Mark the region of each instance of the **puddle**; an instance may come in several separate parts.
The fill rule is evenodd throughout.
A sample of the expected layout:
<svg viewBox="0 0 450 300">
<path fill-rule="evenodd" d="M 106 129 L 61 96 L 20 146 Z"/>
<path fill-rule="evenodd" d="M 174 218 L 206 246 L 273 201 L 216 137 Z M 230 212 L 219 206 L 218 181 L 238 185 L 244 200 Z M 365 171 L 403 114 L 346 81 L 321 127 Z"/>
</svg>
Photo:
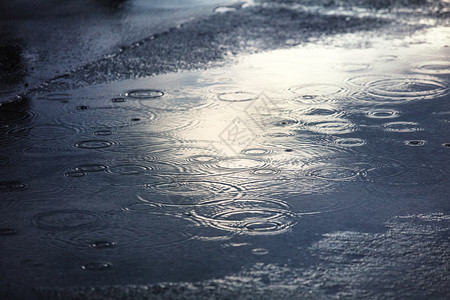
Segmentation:
<svg viewBox="0 0 450 300">
<path fill-rule="evenodd" d="M 184 280 L 195 272 L 201 278 L 233 270 L 257 261 L 274 257 L 281 262 L 292 256 L 301 264 L 314 264 L 306 250 L 310 244 L 320 256 L 331 247 L 330 241 L 367 240 L 366 234 L 359 233 L 353 238 L 346 229 L 353 226 L 356 219 L 374 223 L 399 211 L 419 211 L 447 207 L 443 200 L 448 193 L 448 131 L 437 116 L 448 102 L 450 89 L 449 64 L 442 58 L 449 52 L 443 45 L 445 38 L 437 42 L 430 41 L 405 47 L 345 49 L 314 45 L 241 56 L 235 64 L 207 70 L 188 71 L 89 86 L 67 91 L 33 96 L 30 107 L 1 113 L 0 195 L 5 199 L 5 209 L 0 213 L 2 241 L 16 239 L 5 247 L 19 247 L 20 253 L 33 254 L 26 239 L 32 237 L 32 243 L 47 262 L 47 272 L 59 273 L 57 263 L 71 269 L 69 278 L 100 272 L 100 277 L 112 274 L 113 282 L 123 283 L 123 279 L 157 281 Z M 314 243 L 323 231 L 338 231 L 342 228 L 343 236 L 334 234 Z M 232 12 L 236 7 L 217 7 L 216 14 Z M 252 247 L 223 247 L 224 242 L 248 245 Z M 23 227 L 31 231 L 22 238 Z M 355 261 L 364 260 L 364 256 L 355 256 Z M 442 36 L 448 35 L 448 29 L 442 29 Z"/>
</svg>

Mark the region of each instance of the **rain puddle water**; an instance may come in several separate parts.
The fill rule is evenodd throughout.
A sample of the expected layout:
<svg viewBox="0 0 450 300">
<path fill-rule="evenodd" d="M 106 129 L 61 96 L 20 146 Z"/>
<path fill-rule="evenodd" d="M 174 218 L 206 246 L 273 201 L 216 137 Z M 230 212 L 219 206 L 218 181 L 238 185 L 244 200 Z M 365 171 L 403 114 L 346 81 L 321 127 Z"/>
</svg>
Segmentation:
<svg viewBox="0 0 450 300">
<path fill-rule="evenodd" d="M 401 47 L 346 49 L 315 45 L 242 57 L 238 64 L 224 68 L 171 74 L 94 86 L 63 92 L 36 95 L 1 120 L 0 195 L 2 208 L 0 218 L 2 252 L 11 254 L 6 264 L 13 268 L 31 258 L 46 266 L 44 274 L 40 267 L 24 268 L 21 274 L 32 286 L 50 282 L 58 286 L 144 283 L 196 279 L 218 276 L 259 260 L 270 259 L 280 262 L 292 253 L 279 243 L 287 235 L 294 250 L 308 242 L 315 230 L 304 226 L 309 222 L 319 224 L 342 222 L 348 216 L 359 215 L 370 220 L 372 211 L 391 216 L 415 208 L 437 207 L 449 190 L 450 113 L 450 81 L 449 50 L 443 46 L 450 33 L 447 28 L 431 31 L 426 43 Z M 54 278 L 59 271 L 69 275 L 63 278 Z M 97 273 L 109 273 L 108 277 L 98 277 Z"/>
</svg>

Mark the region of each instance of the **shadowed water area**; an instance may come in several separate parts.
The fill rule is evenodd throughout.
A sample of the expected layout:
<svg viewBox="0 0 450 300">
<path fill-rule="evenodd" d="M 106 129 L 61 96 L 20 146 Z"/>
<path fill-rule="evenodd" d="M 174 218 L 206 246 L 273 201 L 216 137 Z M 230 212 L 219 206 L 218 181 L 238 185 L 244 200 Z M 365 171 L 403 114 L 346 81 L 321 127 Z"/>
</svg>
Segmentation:
<svg viewBox="0 0 450 300">
<path fill-rule="evenodd" d="M 2 82 L 0 118 L 0 299 L 149 299 L 231 298 L 260 299 L 422 298 L 445 299 L 450 292 L 449 238 L 450 148 L 450 85 L 448 1 L 354 1 L 350 2 L 262 1 L 206 5 L 201 1 L 162 5 L 159 0 L 149 7 L 138 1 L 113 1 L 107 5 L 114 13 L 135 16 L 137 7 L 179 15 L 191 4 L 207 12 L 168 30 L 145 37 L 141 32 L 117 51 L 112 41 L 103 58 L 88 61 L 85 55 L 71 71 L 64 60 L 59 62 L 64 76 L 53 78 L 52 67 L 45 68 L 46 80 L 39 81 L 38 71 L 25 73 L 25 67 L 4 71 L 15 80 Z M 24 79 L 37 83 L 15 97 Z M 44 57 L 37 65 L 47 63 Z"/>
</svg>

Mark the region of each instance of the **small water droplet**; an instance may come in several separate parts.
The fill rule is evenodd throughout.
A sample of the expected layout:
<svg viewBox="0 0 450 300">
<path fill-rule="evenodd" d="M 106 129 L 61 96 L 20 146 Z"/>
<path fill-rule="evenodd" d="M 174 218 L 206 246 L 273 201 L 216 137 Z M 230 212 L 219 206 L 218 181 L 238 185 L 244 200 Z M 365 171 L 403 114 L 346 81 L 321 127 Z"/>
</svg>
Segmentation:
<svg viewBox="0 0 450 300">
<path fill-rule="evenodd" d="M 120 98 L 115 98 L 111 99 L 112 102 L 117 103 L 121 103 L 127 101 L 123 98 L 118 97 Z"/>
<path fill-rule="evenodd" d="M 89 106 L 81 105 L 76 107 L 78 108 L 76 109 L 80 110 L 84 110 L 89 109 Z"/>
<path fill-rule="evenodd" d="M 132 118 L 131 121 L 136 122 L 142 120 L 139 118 Z"/>
<path fill-rule="evenodd" d="M 288 152 L 292 152 L 295 150 L 288 148 L 290 149 L 286 149 L 283 151 Z"/>
<path fill-rule="evenodd" d="M 450 148 L 450 143 L 445 143 L 441 145 L 444 147 L 449 148 Z"/>
<path fill-rule="evenodd" d="M 110 263 L 100 262 L 95 262 L 93 263 L 89 263 L 82 266 L 81 267 L 82 270 L 93 271 L 103 271 L 112 268 L 112 266 Z"/>
</svg>

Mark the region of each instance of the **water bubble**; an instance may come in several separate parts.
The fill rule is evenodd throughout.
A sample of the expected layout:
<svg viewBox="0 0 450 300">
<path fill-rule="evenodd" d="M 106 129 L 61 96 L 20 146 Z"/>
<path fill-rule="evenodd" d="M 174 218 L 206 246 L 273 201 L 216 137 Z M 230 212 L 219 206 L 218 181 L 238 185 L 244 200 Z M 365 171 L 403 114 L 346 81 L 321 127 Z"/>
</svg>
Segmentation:
<svg viewBox="0 0 450 300">
<path fill-rule="evenodd" d="M 17 234 L 17 231 L 11 228 L 0 228 L 0 236 L 4 236 L 13 235 Z"/>
<path fill-rule="evenodd" d="M 77 147 L 87 149 L 97 149 L 106 148 L 112 146 L 113 144 L 112 142 L 105 140 L 86 140 L 88 141 L 83 141 L 76 144 L 74 145 Z"/>
<path fill-rule="evenodd" d="M 91 108 L 89 106 L 81 105 L 79 106 L 77 106 L 77 110 L 85 110 Z"/>
<path fill-rule="evenodd" d="M 85 164 L 75 167 L 76 172 L 77 171 L 86 172 L 101 172 L 106 170 L 107 168 L 107 166 L 99 164 Z"/>
<path fill-rule="evenodd" d="M 443 142 L 442 147 L 449 148 L 450 148 L 450 143 L 444 143 Z"/>
<path fill-rule="evenodd" d="M 448 61 L 427 61 L 429 62 L 424 62 L 416 64 L 412 66 L 411 67 L 412 71 L 419 73 L 434 75 L 449 74 L 450 74 L 450 62 Z"/>
<path fill-rule="evenodd" d="M 413 122 L 406 122 L 400 121 L 402 122 L 392 122 L 383 124 L 382 126 L 385 131 L 401 133 L 412 132 L 422 131 L 424 129 L 420 127 L 419 123 Z"/>
<path fill-rule="evenodd" d="M 139 118 L 132 118 L 131 121 L 135 122 L 140 121 L 142 120 Z"/>
<path fill-rule="evenodd" d="M 150 99 L 159 98 L 163 96 L 164 96 L 165 93 L 159 90 L 153 89 L 139 89 L 135 90 L 127 91 L 125 94 L 126 97 L 141 99 Z"/>
<path fill-rule="evenodd" d="M 217 96 L 219 100 L 230 102 L 245 102 L 255 100 L 258 98 L 258 95 L 254 93 L 241 91 L 235 91 L 237 92 L 223 93 L 219 93 Z"/>
<path fill-rule="evenodd" d="M 34 217 L 36 224 L 41 227 L 53 229 L 70 229 L 82 227 L 91 225 L 97 221 L 97 216 L 93 213 L 88 211 L 80 210 L 57 210 L 55 211 L 44 212 L 39 214 Z"/>
<path fill-rule="evenodd" d="M 405 145 L 410 146 L 421 146 L 425 145 L 426 141 L 422 140 L 412 140 L 408 141 L 405 141 Z"/>
<path fill-rule="evenodd" d="M 117 243 L 105 240 L 97 240 L 99 241 L 94 241 L 89 244 L 92 248 L 99 249 L 104 249 L 113 248 L 117 245 L 115 244 Z"/>
<path fill-rule="evenodd" d="M 111 99 L 112 102 L 117 103 L 121 103 L 127 101 L 123 98 L 119 97 L 120 98 L 115 98 Z"/>
<path fill-rule="evenodd" d="M 399 116 L 399 111 L 391 109 L 374 109 L 367 112 L 366 111 L 366 116 L 370 118 L 382 119 L 389 118 L 395 118 Z"/>
<path fill-rule="evenodd" d="M 88 263 L 82 266 L 81 267 L 82 270 L 93 271 L 103 271 L 112 268 L 112 264 L 104 262 L 95 262 L 91 263 Z"/>
</svg>

